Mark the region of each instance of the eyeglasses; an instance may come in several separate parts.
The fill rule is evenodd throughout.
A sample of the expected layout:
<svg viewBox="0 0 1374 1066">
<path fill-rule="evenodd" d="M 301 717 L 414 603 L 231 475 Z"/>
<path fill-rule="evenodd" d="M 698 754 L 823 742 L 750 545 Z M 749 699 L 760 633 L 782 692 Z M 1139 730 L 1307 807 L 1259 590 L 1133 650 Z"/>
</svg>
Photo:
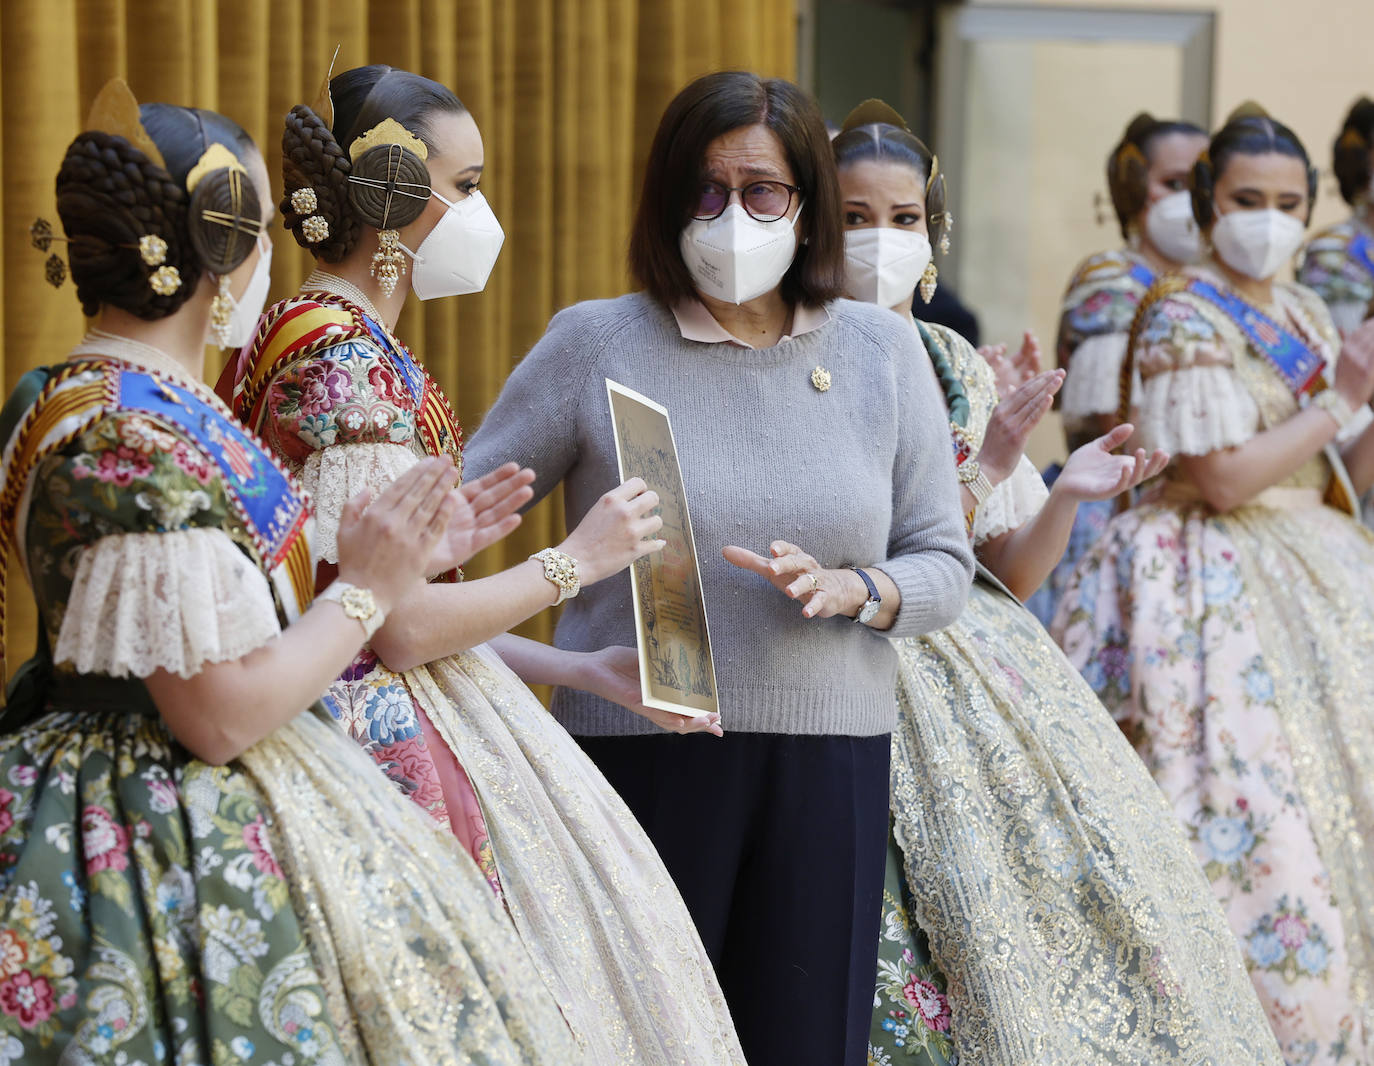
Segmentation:
<svg viewBox="0 0 1374 1066">
<path fill-rule="evenodd" d="M 759 180 L 742 187 L 727 187 L 715 181 L 706 181 L 701 184 L 697 208 L 693 217 L 699 220 L 712 220 L 723 214 L 735 193 L 740 193 L 740 201 L 745 211 L 754 219 L 761 222 L 775 221 L 785 216 L 790 208 L 793 197 L 802 191 L 799 187 L 775 180 Z"/>
</svg>

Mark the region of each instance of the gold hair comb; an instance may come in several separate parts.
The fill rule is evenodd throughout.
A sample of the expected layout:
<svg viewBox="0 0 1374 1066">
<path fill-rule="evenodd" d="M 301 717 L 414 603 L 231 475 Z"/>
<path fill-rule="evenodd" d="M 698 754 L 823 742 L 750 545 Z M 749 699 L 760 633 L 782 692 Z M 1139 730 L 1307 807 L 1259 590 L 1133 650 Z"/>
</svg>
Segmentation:
<svg viewBox="0 0 1374 1066">
<path fill-rule="evenodd" d="M 392 117 L 388 117 L 354 140 L 349 149 L 350 160 L 356 162 L 361 155 L 372 148 L 389 145 L 396 145 L 409 150 L 423 160 L 427 160 L 428 149 L 425 145 L 415 134 L 408 130 Z"/>
</svg>

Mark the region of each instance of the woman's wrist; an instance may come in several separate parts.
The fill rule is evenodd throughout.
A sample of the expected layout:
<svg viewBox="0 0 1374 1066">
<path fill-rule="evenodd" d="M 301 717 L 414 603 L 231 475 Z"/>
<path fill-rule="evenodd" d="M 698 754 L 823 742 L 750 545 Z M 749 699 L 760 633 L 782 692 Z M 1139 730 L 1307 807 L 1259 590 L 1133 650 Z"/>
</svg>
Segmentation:
<svg viewBox="0 0 1374 1066">
<path fill-rule="evenodd" d="M 862 578 L 851 568 L 830 571 L 841 584 L 841 599 L 842 606 L 839 613 L 851 618 L 856 617 L 869 597 L 868 589 Z"/>
</svg>

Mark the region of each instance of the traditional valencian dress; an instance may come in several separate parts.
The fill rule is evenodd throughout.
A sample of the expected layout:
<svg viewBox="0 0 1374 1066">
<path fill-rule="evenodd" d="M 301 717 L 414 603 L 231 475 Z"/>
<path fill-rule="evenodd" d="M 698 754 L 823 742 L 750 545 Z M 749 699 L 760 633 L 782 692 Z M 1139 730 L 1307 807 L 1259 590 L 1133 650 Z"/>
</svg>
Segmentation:
<svg viewBox="0 0 1374 1066">
<path fill-rule="evenodd" d="M 930 1062 L 945 1063 L 951 1043 L 959 1061 L 980 1066 L 1146 1064 L 1277 1065 L 1279 1057 L 1230 932 L 1159 790 L 1109 715 L 1034 617 L 983 570 L 957 623 L 929 635 L 898 641 L 900 714 L 892 748 L 891 799 L 895 859 L 902 888 L 885 900 L 871 1062 L 901 1064 L 923 1041 Z M 968 343 L 947 328 L 922 325 L 923 339 L 946 391 L 957 457 L 976 455 L 997 399 L 992 371 Z M 1025 458 L 979 509 L 973 531 L 975 545 L 1016 529 L 1034 516 L 1047 497 L 1036 469 Z M 938 972 L 925 967 L 925 937 Z M 947 1007 L 937 993 L 946 980 Z"/>
<path fill-rule="evenodd" d="M 481 646 L 399 673 L 390 670 L 367 648 L 327 693 L 326 703 L 355 739 L 385 766 L 394 737 L 425 732 L 431 739 L 427 764 L 416 759 L 401 782 L 423 806 L 426 789 L 452 796 L 455 782 L 474 792 L 501 896 L 562 1011 L 594 1062 L 707 1066 L 744 1061 L 725 1002 L 690 916 L 653 846 L 618 796 L 573 740 L 490 648 Z M 363 305 L 367 299 L 336 277 L 309 279 L 300 296 L 270 307 L 254 346 L 220 384 L 235 376 L 234 407 L 301 478 L 315 499 L 323 558 L 333 562 L 338 518 L 345 501 L 365 486 L 378 491 L 428 453 L 460 456 L 460 434 L 447 399 L 409 353 Z"/>
<path fill-rule="evenodd" d="M 1333 482 L 1333 461 L 1320 453 L 1289 477 L 1224 515 L 1211 509 L 1177 463 L 1132 509 L 1113 520 L 1105 537 L 1083 562 L 1055 620 L 1054 635 L 1134 742 L 1167 797 L 1228 916 L 1286 1059 L 1295 1066 L 1374 1062 L 1374 668 L 1374 536 L 1345 512 L 1322 502 Z M 1337 334 L 1321 301 L 1302 285 L 1275 285 L 1276 311 L 1263 312 L 1240 300 L 1211 267 L 1186 270 L 1144 315 L 1134 358 L 1142 376 L 1141 431 L 1146 446 L 1197 456 L 1244 443 L 1296 414 L 1303 386 L 1333 361 Z"/>
<path fill-rule="evenodd" d="M 1069 283 L 1063 300 L 1056 348 L 1059 365 L 1067 374 L 1057 400 L 1070 452 L 1098 437 L 1097 420 L 1102 415 L 1116 416 L 1120 406 L 1120 374 L 1132 319 L 1140 300 L 1155 279 L 1154 271 L 1138 252 L 1125 248 L 1092 256 L 1079 265 Z M 1080 503 L 1066 552 L 1042 586 L 1028 599 L 1028 606 L 1044 625 L 1048 625 L 1079 560 L 1100 538 L 1117 506 L 1113 500 Z M 1056 465 L 1046 469 L 1045 480 L 1051 486 L 1061 467 Z"/>
<path fill-rule="evenodd" d="M 1369 316 L 1374 300 L 1374 231 L 1362 213 L 1317 232 L 1301 252 L 1302 264 L 1298 274 L 1298 281 L 1314 290 L 1325 303 L 1340 333 L 1346 336 Z"/>
<path fill-rule="evenodd" d="M 472 862 L 386 781 L 329 718 L 306 711 L 223 767 L 200 763 L 173 739 L 141 681 L 159 668 L 189 678 L 207 663 L 237 659 L 273 639 L 313 596 L 308 498 L 210 392 L 182 375 L 169 357 L 139 345 L 89 340 L 66 363 L 27 374 L 5 408 L 0 534 L 23 558 L 40 610 L 39 654 L 15 677 L 0 726 L 0 1063 L 65 1063 L 480 1064 L 578 1061 L 571 1036 L 511 926 Z"/>
</svg>

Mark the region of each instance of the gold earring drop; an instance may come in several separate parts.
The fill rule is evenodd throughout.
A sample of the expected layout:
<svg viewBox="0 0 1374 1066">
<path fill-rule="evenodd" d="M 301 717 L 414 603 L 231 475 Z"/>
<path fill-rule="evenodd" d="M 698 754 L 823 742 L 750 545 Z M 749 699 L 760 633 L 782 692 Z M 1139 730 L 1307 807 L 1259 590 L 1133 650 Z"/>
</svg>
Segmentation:
<svg viewBox="0 0 1374 1066">
<path fill-rule="evenodd" d="M 918 286 L 921 297 L 926 304 L 930 303 L 935 293 L 938 279 L 938 270 L 932 260 L 927 265 L 922 275 Z"/>
<path fill-rule="evenodd" d="M 228 275 L 223 274 L 219 277 L 217 293 L 211 302 L 210 317 L 210 331 L 220 349 L 230 347 L 230 331 L 234 302 L 231 295 Z"/>
<path fill-rule="evenodd" d="M 394 293 L 399 277 L 405 270 L 405 260 L 400 246 L 399 231 L 392 229 L 383 229 L 378 231 L 380 250 L 374 254 L 371 261 L 370 275 L 377 279 L 383 296 L 388 298 Z"/>
</svg>

